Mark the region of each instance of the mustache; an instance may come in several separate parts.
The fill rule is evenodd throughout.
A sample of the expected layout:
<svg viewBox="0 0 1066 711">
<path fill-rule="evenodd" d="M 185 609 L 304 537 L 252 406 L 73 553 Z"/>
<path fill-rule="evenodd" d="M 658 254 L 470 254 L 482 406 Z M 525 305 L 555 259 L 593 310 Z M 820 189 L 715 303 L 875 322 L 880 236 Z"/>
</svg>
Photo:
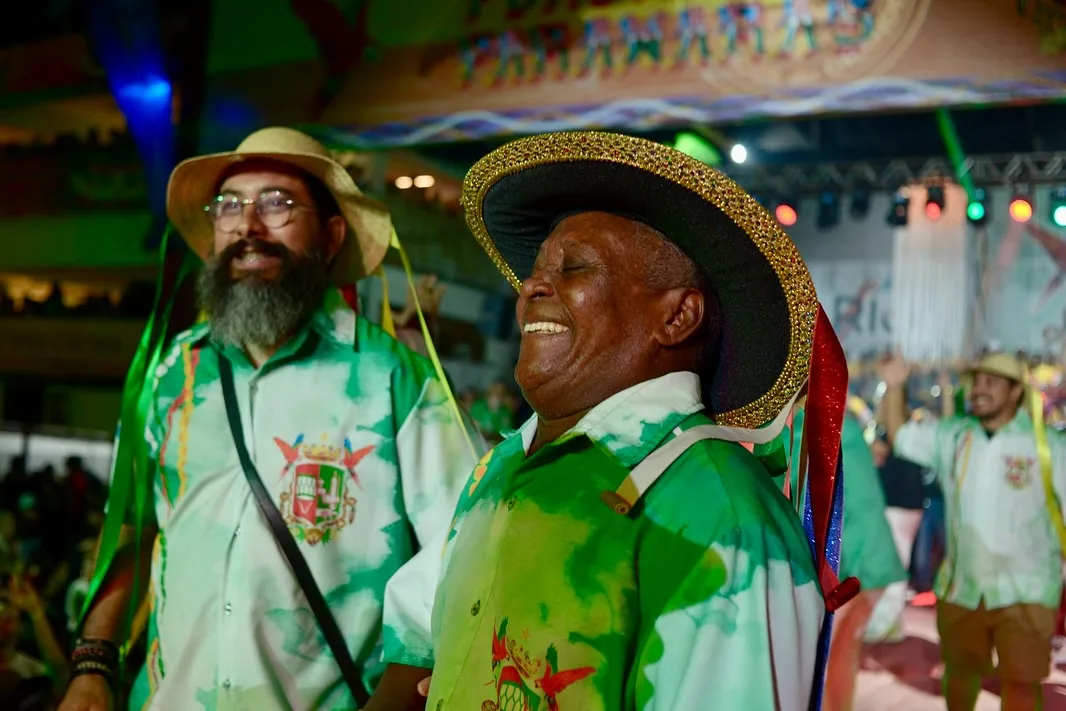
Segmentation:
<svg viewBox="0 0 1066 711">
<path fill-rule="evenodd" d="M 249 252 L 254 251 L 269 257 L 277 257 L 289 261 L 293 256 L 290 250 L 280 243 L 267 241 L 255 238 L 243 238 L 226 246 L 217 256 L 217 260 L 220 265 L 228 266 L 234 260 Z"/>
</svg>

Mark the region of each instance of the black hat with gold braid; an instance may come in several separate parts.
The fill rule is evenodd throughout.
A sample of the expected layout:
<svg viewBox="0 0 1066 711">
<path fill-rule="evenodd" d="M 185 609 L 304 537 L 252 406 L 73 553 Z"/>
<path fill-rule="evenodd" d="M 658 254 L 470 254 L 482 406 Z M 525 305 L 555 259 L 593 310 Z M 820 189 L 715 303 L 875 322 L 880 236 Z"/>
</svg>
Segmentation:
<svg viewBox="0 0 1066 711">
<path fill-rule="evenodd" d="M 535 136 L 510 143 L 485 156 L 468 173 L 463 188 L 463 201 L 470 230 L 515 289 L 530 274 L 538 249 L 562 214 L 585 211 L 608 211 L 649 225 L 677 244 L 706 275 L 720 303 L 722 323 L 718 358 L 712 373 L 703 373 L 705 402 L 718 424 L 754 430 L 772 421 L 787 407 L 807 378 L 818 303 L 812 279 L 794 244 L 762 206 L 724 174 L 678 151 L 644 139 L 602 132 L 570 132 Z"/>
</svg>

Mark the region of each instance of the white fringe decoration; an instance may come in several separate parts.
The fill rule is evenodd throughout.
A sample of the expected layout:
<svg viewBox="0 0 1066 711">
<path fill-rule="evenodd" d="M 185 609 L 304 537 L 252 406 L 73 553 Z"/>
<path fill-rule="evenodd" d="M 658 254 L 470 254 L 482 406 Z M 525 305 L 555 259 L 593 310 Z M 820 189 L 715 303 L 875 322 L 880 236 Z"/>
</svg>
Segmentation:
<svg viewBox="0 0 1066 711">
<path fill-rule="evenodd" d="M 910 185 L 910 201 L 907 227 L 895 228 L 892 294 L 893 338 L 898 349 L 907 360 L 931 364 L 944 364 L 966 356 L 968 309 L 972 294 L 968 285 L 966 193 L 959 185 L 944 184 L 945 205 L 939 220 L 930 220 L 926 214 L 927 189 L 921 185 Z"/>
</svg>

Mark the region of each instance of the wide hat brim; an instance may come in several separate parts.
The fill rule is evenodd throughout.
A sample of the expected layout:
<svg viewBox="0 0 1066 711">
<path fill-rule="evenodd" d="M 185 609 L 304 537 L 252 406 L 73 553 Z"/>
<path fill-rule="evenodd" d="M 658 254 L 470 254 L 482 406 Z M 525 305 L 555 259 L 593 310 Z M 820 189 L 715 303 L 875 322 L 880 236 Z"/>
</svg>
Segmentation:
<svg viewBox="0 0 1066 711">
<path fill-rule="evenodd" d="M 1027 398 L 1031 389 L 1028 380 L 1025 366 L 1012 355 L 1003 353 L 994 353 L 984 357 L 976 363 L 965 370 L 960 376 L 960 384 L 965 392 L 972 390 L 975 377 L 979 372 L 1003 378 L 1022 385 Z"/>
<path fill-rule="evenodd" d="M 641 138 L 598 132 L 568 132 L 523 138 L 497 149 L 475 164 L 464 180 L 463 203 L 470 230 L 515 289 L 530 275 L 538 250 L 562 215 L 598 210 L 621 215 L 653 227 L 675 243 L 700 267 L 713 288 L 721 309 L 722 326 L 714 372 L 703 373 L 704 403 L 718 424 L 753 430 L 773 421 L 792 400 L 808 377 L 818 301 L 812 279 L 796 248 L 767 210 L 724 174 L 674 149 Z"/>
<path fill-rule="evenodd" d="M 348 227 L 344 245 L 334 260 L 331 273 L 334 283 L 340 286 L 352 283 L 374 272 L 382 262 L 391 242 L 393 226 L 387 208 L 362 193 L 347 170 L 330 156 L 327 149 L 309 136 L 289 128 L 266 128 L 251 134 L 235 151 L 192 158 L 180 163 L 171 174 L 167 192 L 167 215 L 190 249 L 202 259 L 206 259 L 212 251 L 214 235 L 213 225 L 203 208 L 212 201 L 224 176 L 235 164 L 254 159 L 272 160 L 299 168 L 319 180 L 333 196 Z"/>
</svg>

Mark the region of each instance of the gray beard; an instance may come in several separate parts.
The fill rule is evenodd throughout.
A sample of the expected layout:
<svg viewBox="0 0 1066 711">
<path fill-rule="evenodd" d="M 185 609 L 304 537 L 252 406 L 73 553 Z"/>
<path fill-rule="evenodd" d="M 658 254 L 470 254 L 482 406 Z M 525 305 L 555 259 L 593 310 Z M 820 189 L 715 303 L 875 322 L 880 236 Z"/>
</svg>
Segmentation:
<svg viewBox="0 0 1066 711">
<path fill-rule="evenodd" d="M 297 258 L 290 253 L 283 256 L 284 261 L 278 277 L 266 281 L 254 275 L 236 279 L 230 277 L 231 256 L 210 256 L 197 278 L 197 292 L 199 303 L 208 316 L 212 336 L 223 344 L 242 348 L 247 346 L 276 347 L 309 320 L 320 306 L 329 287 L 329 264 L 321 252 L 316 251 Z"/>
</svg>

